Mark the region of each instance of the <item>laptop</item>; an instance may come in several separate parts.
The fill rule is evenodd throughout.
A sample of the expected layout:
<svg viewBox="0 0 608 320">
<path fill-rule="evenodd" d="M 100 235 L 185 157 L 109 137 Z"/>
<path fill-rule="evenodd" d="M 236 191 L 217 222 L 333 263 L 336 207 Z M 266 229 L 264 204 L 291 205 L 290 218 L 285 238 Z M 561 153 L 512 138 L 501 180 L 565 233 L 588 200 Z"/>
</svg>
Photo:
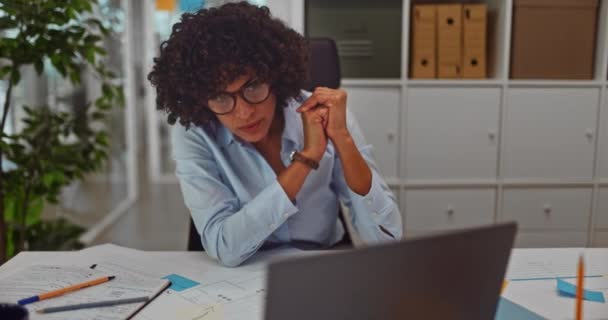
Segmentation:
<svg viewBox="0 0 608 320">
<path fill-rule="evenodd" d="M 269 265 L 265 320 L 303 320 L 415 319 L 454 319 L 458 320 L 493 319 L 498 301 L 517 227 L 514 222 L 437 234 L 393 243 L 376 245 L 358 249 L 278 261 Z"/>
</svg>

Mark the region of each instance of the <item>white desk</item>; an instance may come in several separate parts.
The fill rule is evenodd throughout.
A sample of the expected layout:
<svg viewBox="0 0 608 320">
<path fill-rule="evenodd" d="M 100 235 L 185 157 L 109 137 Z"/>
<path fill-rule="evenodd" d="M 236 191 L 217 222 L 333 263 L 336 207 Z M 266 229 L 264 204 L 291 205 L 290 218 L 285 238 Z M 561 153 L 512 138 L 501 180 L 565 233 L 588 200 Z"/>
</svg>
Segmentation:
<svg viewBox="0 0 608 320">
<path fill-rule="evenodd" d="M 295 255 L 322 254 L 331 251 L 302 251 L 290 248 L 261 252 L 238 268 L 225 268 L 202 252 L 147 252 L 109 245 L 104 245 L 75 252 L 23 252 L 0 267 L 0 279 L 14 271 L 33 264 L 77 265 L 87 267 L 93 264 L 108 262 L 118 263 L 131 269 L 145 270 L 147 274 L 156 275 L 160 278 L 171 274 L 177 274 L 200 283 L 202 288 L 193 288 L 183 295 L 165 293 L 157 298 L 134 318 L 142 320 L 193 318 L 183 316 L 183 310 L 195 311 L 197 306 L 223 301 L 217 296 L 238 296 L 239 300 L 224 303 L 225 320 L 253 319 L 263 319 L 264 294 L 266 266 L 272 260 Z M 45 318 L 32 314 L 33 320 Z"/>
<path fill-rule="evenodd" d="M 302 251 L 295 249 L 280 249 L 260 253 L 241 267 L 233 268 L 224 268 L 205 254 L 200 252 L 146 252 L 108 245 L 104 245 L 77 252 L 23 252 L 0 267 L 0 279 L 13 271 L 32 264 L 68 264 L 89 265 L 106 259 L 121 260 L 134 266 L 139 266 L 149 272 L 154 272 L 162 276 L 173 273 L 178 274 L 204 284 L 217 284 L 226 280 L 254 282 L 262 288 L 265 284 L 265 267 L 271 260 L 297 255 L 320 254 L 320 252 Z M 584 252 L 587 265 L 594 273 L 600 272 L 604 275 L 608 275 L 608 249 L 590 248 L 574 248 L 570 249 L 514 249 L 506 278 L 522 276 L 524 269 L 531 270 L 527 264 L 535 268 L 553 267 L 564 272 L 571 269 L 574 275 L 579 253 Z M 518 281 L 511 281 L 502 295 L 550 319 L 557 318 L 572 319 L 574 305 L 569 298 L 556 296 L 554 280 Z M 225 304 L 226 319 L 263 319 L 263 294 L 256 297 L 251 297 L 246 309 L 233 310 L 230 304 Z M 608 319 L 608 303 L 601 304 L 585 301 L 585 309 L 590 314 L 606 315 L 592 319 Z M 140 319 L 153 319 L 144 316 Z M 532 292 L 535 297 L 529 297 Z M 245 310 L 250 314 L 245 314 Z"/>
</svg>

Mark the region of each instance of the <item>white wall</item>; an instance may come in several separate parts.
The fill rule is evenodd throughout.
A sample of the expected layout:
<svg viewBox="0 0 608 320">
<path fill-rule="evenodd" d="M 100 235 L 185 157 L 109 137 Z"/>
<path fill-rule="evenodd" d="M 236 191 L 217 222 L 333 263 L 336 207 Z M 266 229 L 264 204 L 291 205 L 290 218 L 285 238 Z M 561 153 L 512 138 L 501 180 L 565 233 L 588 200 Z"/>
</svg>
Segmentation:
<svg viewBox="0 0 608 320">
<path fill-rule="evenodd" d="M 266 0 L 266 6 L 268 6 L 273 16 L 277 17 L 285 22 L 292 28 L 300 33 L 304 33 L 304 0 Z"/>
</svg>

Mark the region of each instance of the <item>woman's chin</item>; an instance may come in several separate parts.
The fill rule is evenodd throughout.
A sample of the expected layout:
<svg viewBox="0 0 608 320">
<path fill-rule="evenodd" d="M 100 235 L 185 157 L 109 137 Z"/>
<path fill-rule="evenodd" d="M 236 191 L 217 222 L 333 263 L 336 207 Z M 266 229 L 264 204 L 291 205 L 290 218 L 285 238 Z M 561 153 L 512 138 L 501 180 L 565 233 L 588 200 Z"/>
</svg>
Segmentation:
<svg viewBox="0 0 608 320">
<path fill-rule="evenodd" d="M 261 128 L 255 132 L 239 132 L 238 136 L 243 140 L 250 143 L 255 143 L 259 142 L 264 139 L 267 135 L 269 130 L 267 129 L 269 128 Z"/>
<path fill-rule="evenodd" d="M 240 137 L 242 140 L 252 144 L 255 143 L 259 142 L 264 139 L 264 135 L 248 135 L 246 136 L 240 136 Z"/>
</svg>

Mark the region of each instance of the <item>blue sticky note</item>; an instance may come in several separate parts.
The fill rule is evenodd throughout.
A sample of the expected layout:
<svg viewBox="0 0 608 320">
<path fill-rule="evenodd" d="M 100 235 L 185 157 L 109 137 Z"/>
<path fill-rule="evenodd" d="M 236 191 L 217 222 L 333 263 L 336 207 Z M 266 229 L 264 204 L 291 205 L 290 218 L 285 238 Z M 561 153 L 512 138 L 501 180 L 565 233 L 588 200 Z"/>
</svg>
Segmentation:
<svg viewBox="0 0 608 320">
<path fill-rule="evenodd" d="M 176 274 L 170 274 L 170 275 L 163 277 L 163 279 L 167 279 L 171 281 L 171 285 L 169 289 L 171 289 L 179 292 L 190 288 L 199 285 L 199 283 L 190 279 L 184 277 Z"/>
<path fill-rule="evenodd" d="M 561 279 L 557 279 L 557 288 L 560 295 L 571 297 L 576 297 L 576 293 L 577 289 L 576 285 L 565 281 Z M 592 301 L 596 302 L 605 303 L 605 299 L 603 293 L 598 291 L 583 290 L 583 299 L 588 301 Z"/>
<path fill-rule="evenodd" d="M 523 320 L 546 320 L 539 315 L 503 297 L 501 297 L 499 301 L 497 309 L 494 320 L 510 320 L 514 319 Z"/>
</svg>

